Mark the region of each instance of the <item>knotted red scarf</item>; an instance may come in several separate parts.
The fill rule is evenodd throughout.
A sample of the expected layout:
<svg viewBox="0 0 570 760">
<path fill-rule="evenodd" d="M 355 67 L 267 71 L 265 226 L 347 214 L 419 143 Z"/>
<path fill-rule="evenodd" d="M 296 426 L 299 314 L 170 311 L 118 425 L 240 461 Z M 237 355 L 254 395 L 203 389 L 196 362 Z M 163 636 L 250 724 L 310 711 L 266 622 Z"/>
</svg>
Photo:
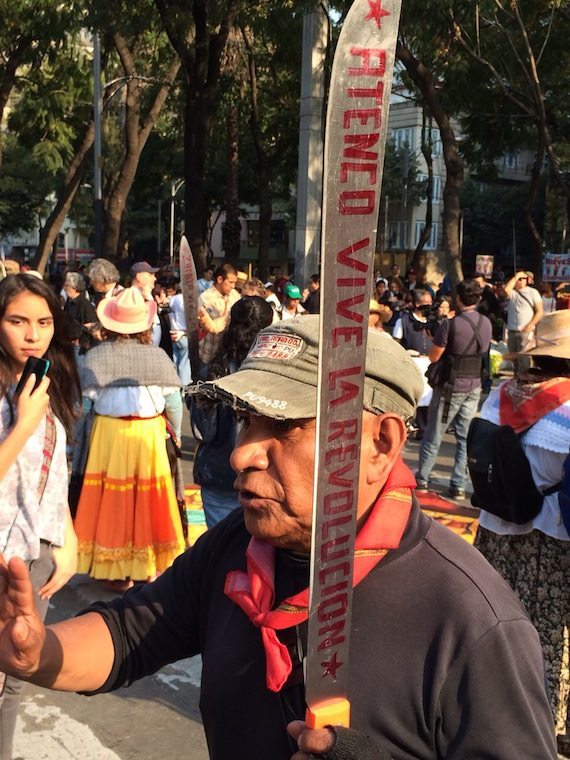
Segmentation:
<svg viewBox="0 0 570 760">
<path fill-rule="evenodd" d="M 266 677 L 267 687 L 274 692 L 280 691 L 291 673 L 292 663 L 287 647 L 277 638 L 276 630 L 285 629 L 303 622 L 308 618 L 309 588 L 304 590 L 284 600 L 277 608 L 273 609 L 274 591 L 275 547 L 267 541 L 252 538 L 246 551 L 247 571 L 230 571 L 226 578 L 224 593 L 244 611 L 254 625 L 260 628 L 266 656 Z M 357 585 L 378 563 L 390 550 L 398 547 L 407 524 L 412 504 L 411 490 L 415 485 L 413 474 L 400 458 L 395 464 L 381 493 L 356 538 L 353 577 L 353 587 Z"/>
<path fill-rule="evenodd" d="M 557 377 L 541 382 L 522 382 L 516 379 L 508 381 L 502 385 L 500 391 L 499 404 L 500 424 L 505 425 L 510 425 L 516 433 L 522 432 L 553 410 L 570 399 L 570 378 Z"/>
</svg>

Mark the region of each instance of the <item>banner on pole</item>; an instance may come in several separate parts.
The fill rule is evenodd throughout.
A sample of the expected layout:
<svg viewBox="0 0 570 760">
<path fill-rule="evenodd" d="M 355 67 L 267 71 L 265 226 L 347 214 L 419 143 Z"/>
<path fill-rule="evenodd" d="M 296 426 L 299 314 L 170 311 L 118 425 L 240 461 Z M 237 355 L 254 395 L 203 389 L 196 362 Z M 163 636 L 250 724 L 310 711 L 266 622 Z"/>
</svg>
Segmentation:
<svg viewBox="0 0 570 760">
<path fill-rule="evenodd" d="M 570 253 L 562 254 L 548 253 L 544 255 L 543 264 L 543 273 L 542 280 L 550 282 L 563 282 L 570 281 Z"/>
<path fill-rule="evenodd" d="M 485 254 L 477 254 L 476 256 L 475 273 L 478 275 L 483 275 L 486 279 L 490 279 L 492 277 L 494 266 L 494 256 Z"/>
</svg>

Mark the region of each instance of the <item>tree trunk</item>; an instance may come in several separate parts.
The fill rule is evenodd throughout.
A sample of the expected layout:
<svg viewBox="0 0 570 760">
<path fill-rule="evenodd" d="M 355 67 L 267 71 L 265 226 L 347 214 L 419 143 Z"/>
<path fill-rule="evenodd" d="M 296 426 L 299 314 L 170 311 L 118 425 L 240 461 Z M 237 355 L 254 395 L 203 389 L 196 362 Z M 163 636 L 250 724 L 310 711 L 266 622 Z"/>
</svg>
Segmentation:
<svg viewBox="0 0 570 760">
<path fill-rule="evenodd" d="M 125 127 L 126 153 L 117 178 L 105 205 L 106 211 L 103 244 L 104 255 L 114 257 L 120 254 L 119 243 L 121 236 L 121 223 L 129 193 L 135 179 L 141 154 L 158 117 L 181 65 L 179 60 L 176 56 L 171 64 L 146 116 L 141 114 L 142 86 L 136 75 L 136 62 L 126 40 L 120 32 L 114 32 L 113 41 L 121 62 L 126 77 L 128 77 L 127 88 Z"/>
<path fill-rule="evenodd" d="M 64 187 L 58 198 L 56 205 L 48 217 L 43 227 L 40 231 L 40 241 L 33 260 L 33 267 L 43 274 L 46 268 L 48 260 L 66 217 L 71 207 L 77 191 L 80 186 L 86 167 L 90 149 L 94 141 L 94 123 L 92 120 L 88 125 L 82 141 L 73 158 L 64 181 Z"/>
<path fill-rule="evenodd" d="M 228 37 L 237 9 L 237 0 L 227 0 L 220 23 L 212 33 L 208 28 L 208 2 L 195 0 L 191 5 L 192 22 L 186 25 L 180 21 L 187 9 L 165 0 L 155 0 L 167 34 L 182 63 L 187 87 L 184 118 L 185 233 L 193 253 L 198 276 L 202 275 L 206 265 L 209 204 L 205 192 L 204 178 L 212 121 L 215 111 L 223 56 Z M 192 29 L 193 40 L 191 42 L 186 29 Z"/>
<path fill-rule="evenodd" d="M 428 140 L 425 139 L 427 122 L 425 107 L 422 111 L 422 131 L 421 150 L 425 160 L 428 172 L 427 183 L 426 214 L 425 223 L 412 258 L 412 266 L 417 269 L 421 268 L 425 270 L 425 262 L 424 246 L 429 239 L 431 234 L 433 221 L 433 158 L 432 154 L 433 144 L 431 132 L 431 118 L 429 122 Z"/>
<path fill-rule="evenodd" d="M 222 244 L 226 258 L 236 260 L 240 254 L 241 227 L 239 205 L 239 186 L 238 177 L 239 159 L 238 136 L 239 131 L 237 102 L 232 97 L 227 118 L 228 160 L 228 172 L 226 198 L 226 215 L 222 238 Z"/>
<path fill-rule="evenodd" d="M 461 262 L 460 237 L 460 197 L 464 176 L 464 161 L 459 153 L 456 139 L 449 115 L 442 106 L 432 73 L 399 41 L 397 47 L 397 57 L 405 67 L 409 75 L 421 93 L 427 108 L 438 125 L 443 148 L 443 154 L 446 170 L 446 179 L 443 195 L 443 243 L 445 259 L 445 266 L 453 288 L 463 277 Z"/>
<path fill-rule="evenodd" d="M 268 278 L 272 212 L 271 175 L 268 157 L 264 147 L 264 139 L 259 112 L 257 78 L 254 49 L 246 30 L 242 27 L 242 34 L 248 53 L 248 67 L 250 83 L 250 127 L 254 142 L 256 157 L 256 170 L 259 186 L 259 236 L 258 259 L 258 276 L 264 281 Z"/>
<path fill-rule="evenodd" d="M 524 219 L 532 239 L 533 259 L 534 263 L 533 267 L 536 274 L 540 276 L 542 272 L 543 238 L 537 226 L 533 216 L 533 206 L 537 198 L 539 190 L 546 148 L 539 127 L 538 131 L 537 150 L 535 160 L 533 164 L 528 190 L 523 209 Z"/>
</svg>

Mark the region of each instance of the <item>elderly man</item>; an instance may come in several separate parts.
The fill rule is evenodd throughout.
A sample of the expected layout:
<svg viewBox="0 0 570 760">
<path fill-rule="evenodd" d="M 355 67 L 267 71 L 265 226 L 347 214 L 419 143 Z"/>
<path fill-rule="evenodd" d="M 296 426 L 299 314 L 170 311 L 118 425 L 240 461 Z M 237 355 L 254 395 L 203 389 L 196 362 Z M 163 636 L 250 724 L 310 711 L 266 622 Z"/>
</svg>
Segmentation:
<svg viewBox="0 0 570 760">
<path fill-rule="evenodd" d="M 318 316 L 304 316 L 263 329 L 238 372 L 199 387 L 197 395 L 227 402 L 236 410 L 241 430 L 231 459 L 241 506 L 206 534 L 156 581 L 107 604 L 97 604 L 75 619 L 44 628 L 34 609 L 25 563 L 13 558 L 0 572 L 0 669 L 48 687 L 92 693 L 116 689 L 181 658 L 202 653 L 201 708 L 212 760 L 301 759 L 320 752 L 327 758 L 447 758 L 556 758 L 552 721 L 544 684 L 544 669 L 538 637 L 514 593 L 475 549 L 421 512 L 412 494 L 414 479 L 400 457 L 408 422 L 423 385 L 411 359 L 399 345 L 376 334 L 369 335 L 364 386 L 356 564 L 363 555 L 368 561 L 355 590 L 350 646 L 352 729 L 308 730 L 302 720 L 304 713 L 303 661 L 306 656 L 306 608 L 311 527 L 317 383 Z"/>
<path fill-rule="evenodd" d="M 132 287 L 136 287 L 142 294 L 146 301 L 154 301 L 154 296 L 153 291 L 156 281 L 156 274 L 160 269 L 151 266 L 147 261 L 138 261 L 133 264 L 129 271 Z M 162 320 L 160 314 L 157 310 L 152 327 L 152 341 L 155 346 L 159 346 L 164 347 L 172 358 L 172 348 L 170 340 L 169 327 L 169 322 L 166 313 Z M 163 338 L 167 341 L 167 345 L 163 346 Z"/>
<path fill-rule="evenodd" d="M 84 350 L 90 346 L 92 341 L 91 330 L 98 322 L 97 314 L 93 305 L 86 297 L 86 284 L 82 275 L 76 272 L 67 272 L 63 288 L 67 297 L 64 307 L 64 311 L 69 319 L 70 336 L 76 348 L 77 355 L 81 347 Z"/>
<path fill-rule="evenodd" d="M 97 258 L 91 262 L 87 273 L 90 280 L 91 289 L 97 294 L 95 301 L 97 302 L 103 298 L 107 299 L 115 296 L 124 289 L 119 283 L 120 274 L 114 264 L 107 259 Z"/>
</svg>

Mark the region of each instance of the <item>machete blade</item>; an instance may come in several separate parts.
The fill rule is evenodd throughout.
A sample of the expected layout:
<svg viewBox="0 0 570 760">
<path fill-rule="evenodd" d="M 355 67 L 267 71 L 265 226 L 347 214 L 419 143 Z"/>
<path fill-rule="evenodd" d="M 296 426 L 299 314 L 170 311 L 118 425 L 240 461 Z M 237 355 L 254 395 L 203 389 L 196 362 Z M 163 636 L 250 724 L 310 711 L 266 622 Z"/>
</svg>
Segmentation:
<svg viewBox="0 0 570 760">
<path fill-rule="evenodd" d="M 355 0 L 344 22 L 335 53 L 330 85 L 325 138 L 321 283 L 320 342 L 308 637 L 306 664 L 307 723 L 312 727 L 349 724 L 349 652 L 352 606 L 352 580 L 356 526 L 362 409 L 369 303 L 372 291 L 376 237 L 388 113 L 401 0 Z"/>
</svg>

